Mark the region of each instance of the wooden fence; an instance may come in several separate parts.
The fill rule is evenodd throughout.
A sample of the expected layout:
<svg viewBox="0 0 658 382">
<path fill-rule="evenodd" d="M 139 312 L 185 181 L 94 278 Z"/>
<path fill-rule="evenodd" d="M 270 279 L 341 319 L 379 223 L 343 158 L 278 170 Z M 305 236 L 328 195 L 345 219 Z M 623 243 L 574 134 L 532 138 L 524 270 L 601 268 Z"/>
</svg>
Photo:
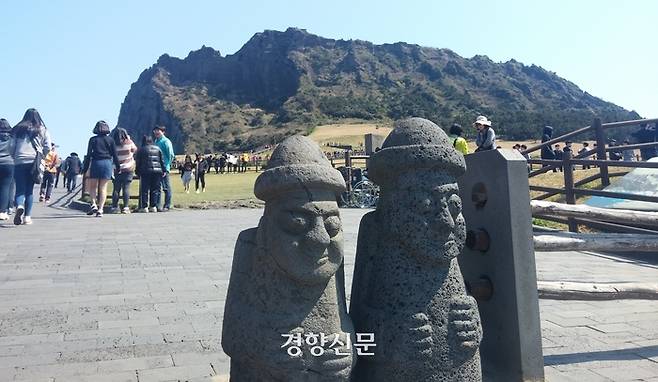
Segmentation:
<svg viewBox="0 0 658 382">
<path fill-rule="evenodd" d="M 529 190 L 543 192 L 532 200 L 543 200 L 556 195 L 565 195 L 566 204 L 576 204 L 576 196 L 597 196 L 639 201 L 658 203 L 658 197 L 626 193 L 587 189 L 580 187 L 590 182 L 600 179 L 603 187 L 610 185 L 610 177 L 625 175 L 627 172 L 610 172 L 609 167 L 632 168 L 658 168 L 658 163 L 608 160 L 608 152 L 654 147 L 658 146 L 658 142 L 608 147 L 605 131 L 609 129 L 645 124 L 657 123 L 658 119 L 647 119 L 626 121 L 602 124 L 600 119 L 596 118 L 591 125 L 560 136 L 527 149 L 521 154 L 528 154 L 539 150 L 543 147 L 566 141 L 575 136 L 594 132 L 596 139 L 597 147 L 574 156 L 571 151 L 565 151 L 562 160 L 535 159 L 529 159 L 528 164 L 541 164 L 542 168 L 529 172 L 529 178 L 560 168 L 563 170 L 564 188 L 531 185 Z M 532 216 L 567 224 L 570 232 L 578 232 L 578 224 L 602 230 L 621 232 L 658 234 L 658 229 L 652 229 L 628 223 L 619 224 L 613 220 L 603 221 L 586 217 L 570 217 L 564 218 L 539 214 Z M 598 166 L 598 173 L 578 181 L 574 181 L 574 167 L 577 165 L 583 166 L 590 165 Z M 595 154 L 596 159 L 587 159 Z"/>
</svg>

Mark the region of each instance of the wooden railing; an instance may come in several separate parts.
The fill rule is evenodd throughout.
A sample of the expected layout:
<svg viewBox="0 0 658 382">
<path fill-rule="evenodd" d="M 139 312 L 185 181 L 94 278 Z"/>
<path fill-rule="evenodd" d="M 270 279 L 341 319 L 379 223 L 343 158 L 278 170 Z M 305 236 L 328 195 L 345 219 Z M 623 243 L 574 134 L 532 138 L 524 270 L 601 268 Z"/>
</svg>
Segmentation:
<svg viewBox="0 0 658 382">
<path fill-rule="evenodd" d="M 608 160 L 608 152 L 639 149 L 658 146 L 657 142 L 615 146 L 611 147 L 607 145 L 605 130 L 620 127 L 657 123 L 658 119 L 647 119 L 626 121 L 602 124 L 600 119 L 596 118 L 591 125 L 568 133 L 531 147 L 520 153 L 528 154 L 559 142 L 564 142 L 578 135 L 594 132 L 596 139 L 596 148 L 587 151 L 574 156 L 571 151 L 565 151 L 562 160 L 534 159 L 529 159 L 527 163 L 543 165 L 540 169 L 529 172 L 529 178 L 560 168 L 563 172 L 564 182 L 564 188 L 530 185 L 530 191 L 538 191 L 542 193 L 532 198 L 534 200 L 543 200 L 556 195 L 564 195 L 567 204 L 576 204 L 576 196 L 598 196 L 638 201 L 658 203 L 658 197 L 654 196 L 580 188 L 585 184 L 600 179 L 603 187 L 610 185 L 610 177 L 625 175 L 627 172 L 610 172 L 609 167 L 632 168 L 658 168 L 658 162 L 644 162 Z M 650 233 L 658 234 L 658 230 L 644 228 L 612 221 L 599 221 L 593 219 L 569 217 L 565 218 L 537 214 L 533 216 L 568 224 L 570 232 L 578 232 L 578 223 L 594 228 L 621 232 Z M 574 182 L 574 169 L 576 165 L 584 166 L 589 165 L 597 166 L 599 173 Z M 591 155 L 596 155 L 596 159 L 588 159 Z"/>
</svg>

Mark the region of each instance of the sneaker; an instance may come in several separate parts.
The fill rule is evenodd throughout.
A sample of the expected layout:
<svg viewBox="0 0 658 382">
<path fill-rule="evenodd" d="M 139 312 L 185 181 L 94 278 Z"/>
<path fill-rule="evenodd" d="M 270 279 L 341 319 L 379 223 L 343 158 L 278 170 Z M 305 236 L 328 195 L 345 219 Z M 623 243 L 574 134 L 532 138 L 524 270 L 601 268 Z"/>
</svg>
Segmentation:
<svg viewBox="0 0 658 382">
<path fill-rule="evenodd" d="M 97 217 L 103 217 L 103 213 L 102 210 L 98 210 L 95 215 Z"/>
<path fill-rule="evenodd" d="M 23 224 L 23 218 L 24 210 L 25 212 L 24 206 L 21 205 L 17 207 L 14 217 L 14 223 L 15 225 L 19 225 Z"/>
<path fill-rule="evenodd" d="M 185 193 L 188 194 L 189 194 L 189 190 L 186 190 Z"/>
<path fill-rule="evenodd" d="M 44 202 L 47 204 L 50 202 L 50 199 L 47 198 L 47 200 L 46 198 Z"/>
<path fill-rule="evenodd" d="M 206 192 L 205 188 L 203 188 L 202 191 L 204 194 Z"/>
<path fill-rule="evenodd" d="M 142 208 L 137 210 L 139 211 L 137 212 L 142 213 L 147 213 L 149 212 L 148 208 Z"/>
<path fill-rule="evenodd" d="M 89 216 L 96 214 L 98 212 L 98 208 L 95 204 L 91 206 L 89 211 L 87 213 L 88 217 Z"/>
<path fill-rule="evenodd" d="M 171 209 L 169 207 L 163 207 L 160 212 L 167 212 Z"/>
<path fill-rule="evenodd" d="M 4 221 L 9 219 L 9 215 L 7 213 L 3 212 L 4 213 L 0 213 L 0 220 Z"/>
<path fill-rule="evenodd" d="M 119 208 L 117 207 L 112 207 L 110 212 L 113 214 L 117 214 L 121 212 Z"/>
<path fill-rule="evenodd" d="M 124 207 L 121 211 L 122 214 L 130 214 L 131 212 L 130 208 L 128 207 Z"/>
<path fill-rule="evenodd" d="M 44 200 L 44 196 L 41 195 L 39 198 L 39 202 L 43 202 Z"/>
<path fill-rule="evenodd" d="M 197 188 L 196 193 L 199 194 L 200 192 L 199 188 L 198 190 Z"/>
<path fill-rule="evenodd" d="M 148 211 L 152 213 L 158 212 L 158 211 L 157 207 L 150 207 Z"/>
<path fill-rule="evenodd" d="M 33 223 L 31 217 L 29 216 L 25 216 L 23 220 L 23 224 L 26 225 L 31 225 Z"/>
</svg>

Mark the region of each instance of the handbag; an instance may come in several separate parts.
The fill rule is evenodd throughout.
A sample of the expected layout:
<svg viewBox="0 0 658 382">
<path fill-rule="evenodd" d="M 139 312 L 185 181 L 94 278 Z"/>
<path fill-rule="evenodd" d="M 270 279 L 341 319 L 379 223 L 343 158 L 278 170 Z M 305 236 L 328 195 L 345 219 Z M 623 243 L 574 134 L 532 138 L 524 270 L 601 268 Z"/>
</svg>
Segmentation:
<svg viewBox="0 0 658 382">
<path fill-rule="evenodd" d="M 43 162 L 43 156 L 42 152 L 38 150 L 36 145 L 33 139 L 30 139 L 31 143 L 36 153 L 35 159 L 31 169 L 32 180 L 34 184 L 41 184 L 43 180 L 43 174 L 45 169 L 45 165 Z"/>
</svg>

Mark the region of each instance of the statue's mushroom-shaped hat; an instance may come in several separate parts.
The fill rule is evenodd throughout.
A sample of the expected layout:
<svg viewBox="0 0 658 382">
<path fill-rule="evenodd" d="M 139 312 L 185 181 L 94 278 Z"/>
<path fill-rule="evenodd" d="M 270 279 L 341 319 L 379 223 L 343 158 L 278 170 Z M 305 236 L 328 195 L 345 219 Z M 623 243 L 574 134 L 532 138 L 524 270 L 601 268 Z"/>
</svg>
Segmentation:
<svg viewBox="0 0 658 382">
<path fill-rule="evenodd" d="M 381 185 L 389 184 L 401 174 L 419 170 L 434 170 L 443 171 L 453 176 L 458 177 L 464 174 L 466 167 L 463 155 L 454 149 L 452 142 L 441 128 L 429 120 L 421 118 L 409 118 L 397 122 L 394 129 L 385 140 L 380 151 L 373 153 L 370 158 L 368 172 L 369 178 Z"/>
<path fill-rule="evenodd" d="M 345 181 L 340 172 L 333 168 L 323 152 L 317 144 L 307 137 L 296 135 L 286 139 L 278 145 L 272 154 L 268 164 L 268 169 L 261 174 L 256 180 L 254 188 L 254 193 L 257 198 L 267 202 L 286 192 L 294 190 L 307 190 L 316 189 L 329 190 L 339 194 L 346 190 Z"/>
</svg>

